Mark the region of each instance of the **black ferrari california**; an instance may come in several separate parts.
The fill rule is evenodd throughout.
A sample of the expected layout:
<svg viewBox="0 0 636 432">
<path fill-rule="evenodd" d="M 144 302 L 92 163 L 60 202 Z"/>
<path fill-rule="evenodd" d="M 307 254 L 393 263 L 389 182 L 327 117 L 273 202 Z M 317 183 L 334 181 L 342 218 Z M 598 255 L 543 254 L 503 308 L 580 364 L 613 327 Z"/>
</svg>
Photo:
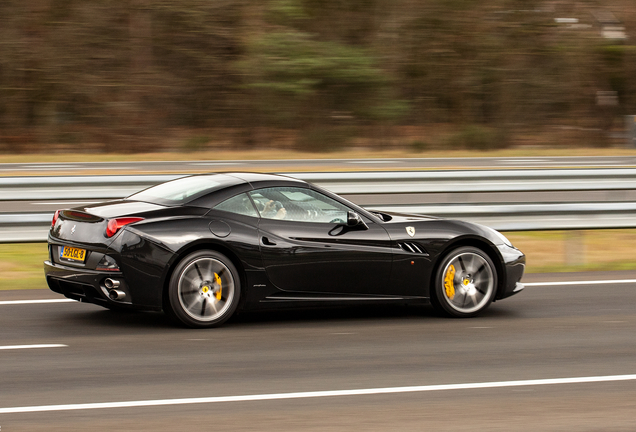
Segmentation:
<svg viewBox="0 0 636 432">
<path fill-rule="evenodd" d="M 520 282 L 525 266 L 525 256 L 501 234 L 491 228 L 461 221 L 367 210 L 312 184 L 286 176 L 252 173 L 224 173 L 189 176 L 154 186 L 121 200 L 56 211 L 48 237 L 49 258 L 44 264 L 47 283 L 52 290 L 69 298 L 114 309 L 123 308 L 164 311 L 178 322 L 191 327 L 211 327 L 221 325 L 238 310 L 287 305 L 316 305 L 370 302 L 430 302 L 443 314 L 455 317 L 471 317 L 481 312 L 493 301 L 509 297 L 524 288 Z"/>
</svg>

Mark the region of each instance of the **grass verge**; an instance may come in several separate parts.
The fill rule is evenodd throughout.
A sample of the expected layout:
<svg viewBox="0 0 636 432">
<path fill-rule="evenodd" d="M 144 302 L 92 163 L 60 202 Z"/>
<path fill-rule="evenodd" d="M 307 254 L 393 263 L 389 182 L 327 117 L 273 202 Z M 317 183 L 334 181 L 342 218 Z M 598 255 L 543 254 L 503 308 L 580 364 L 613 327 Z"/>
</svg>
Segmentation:
<svg viewBox="0 0 636 432">
<path fill-rule="evenodd" d="M 46 243 L 35 243 L 31 244 L 0 244 L 0 290 L 27 289 L 42 289 L 48 287 L 45 280 L 43 270 L 43 261 L 48 257 L 48 249 Z"/>
<path fill-rule="evenodd" d="M 536 273 L 590 271 L 636 270 L 636 248 L 632 247 L 636 239 L 636 229 L 617 229 L 615 230 L 551 231 L 523 232 L 505 233 L 514 245 L 525 253 L 527 258 L 527 273 Z"/>
<path fill-rule="evenodd" d="M 636 149 L 630 148 L 593 148 L 589 147 L 573 148 L 530 148 L 524 147 L 495 150 L 430 150 L 416 151 L 404 149 L 381 150 L 363 149 L 347 149 L 342 151 L 326 152 L 304 152 L 287 149 L 229 150 L 209 150 L 189 152 L 180 152 L 168 151 L 164 152 L 124 154 L 112 153 L 44 153 L 0 154 L 0 163 L 55 163 L 88 162 L 145 161 L 179 161 L 202 160 L 277 160 L 300 159 L 346 159 L 369 158 L 445 158 L 468 157 L 554 157 L 575 155 L 580 156 L 636 156 Z"/>
<path fill-rule="evenodd" d="M 553 231 L 533 232 L 521 232 L 505 233 L 515 246 L 522 250 L 527 256 L 527 273 L 590 271 L 636 270 L 636 249 L 632 246 L 636 241 L 636 229 L 624 230 Z M 27 289 L 40 289 L 47 288 L 43 273 L 42 263 L 47 257 L 47 245 L 43 243 L 33 244 L 0 244 L 0 290 Z"/>
</svg>

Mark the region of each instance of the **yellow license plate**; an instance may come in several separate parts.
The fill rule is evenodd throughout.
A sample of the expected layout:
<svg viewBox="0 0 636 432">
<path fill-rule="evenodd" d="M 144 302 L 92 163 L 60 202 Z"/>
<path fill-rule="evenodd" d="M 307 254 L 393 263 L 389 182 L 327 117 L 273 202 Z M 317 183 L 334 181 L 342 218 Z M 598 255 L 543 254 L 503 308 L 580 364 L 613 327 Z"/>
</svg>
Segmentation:
<svg viewBox="0 0 636 432">
<path fill-rule="evenodd" d="M 86 250 L 84 249 L 66 246 L 63 246 L 60 253 L 60 258 L 66 260 L 75 262 L 79 262 L 84 263 L 86 255 Z"/>
</svg>

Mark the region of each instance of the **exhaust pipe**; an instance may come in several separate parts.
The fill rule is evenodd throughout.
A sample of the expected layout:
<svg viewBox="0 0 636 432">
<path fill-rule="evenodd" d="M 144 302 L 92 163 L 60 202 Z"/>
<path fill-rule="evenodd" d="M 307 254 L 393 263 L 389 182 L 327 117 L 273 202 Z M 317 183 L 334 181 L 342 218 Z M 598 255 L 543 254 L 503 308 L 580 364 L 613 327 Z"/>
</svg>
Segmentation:
<svg viewBox="0 0 636 432">
<path fill-rule="evenodd" d="M 104 280 L 104 283 L 105 287 L 109 290 L 111 290 L 119 288 L 120 284 L 120 281 L 108 278 Z"/>
<path fill-rule="evenodd" d="M 109 298 L 112 300 L 121 300 L 125 298 L 126 294 L 126 293 L 120 290 L 112 289 L 110 290 L 109 291 Z"/>
<path fill-rule="evenodd" d="M 118 301 L 122 300 L 126 297 L 126 293 L 123 291 L 118 289 L 122 283 L 120 281 L 115 279 L 108 278 L 104 280 L 104 288 L 106 289 L 102 288 L 105 294 L 106 292 L 110 299 L 114 301 Z"/>
</svg>

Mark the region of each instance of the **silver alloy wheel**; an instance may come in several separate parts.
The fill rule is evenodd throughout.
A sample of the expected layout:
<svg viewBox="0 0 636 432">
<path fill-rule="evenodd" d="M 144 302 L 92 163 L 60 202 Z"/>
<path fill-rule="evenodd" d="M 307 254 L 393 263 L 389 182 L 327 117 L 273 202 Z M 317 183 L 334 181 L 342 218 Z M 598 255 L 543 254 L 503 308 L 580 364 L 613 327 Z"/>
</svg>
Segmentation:
<svg viewBox="0 0 636 432">
<path fill-rule="evenodd" d="M 217 259 L 209 257 L 201 257 L 192 261 L 184 268 L 179 277 L 177 294 L 182 310 L 193 319 L 200 322 L 208 322 L 216 320 L 224 315 L 230 307 L 235 294 L 235 285 L 231 270 L 224 263 Z"/>
<path fill-rule="evenodd" d="M 446 265 L 442 274 L 443 292 L 442 296 L 447 305 L 453 309 L 463 314 L 472 314 L 487 306 L 491 300 L 495 286 L 494 272 L 491 264 L 480 254 L 469 251 L 465 251 L 453 256 Z"/>
</svg>

